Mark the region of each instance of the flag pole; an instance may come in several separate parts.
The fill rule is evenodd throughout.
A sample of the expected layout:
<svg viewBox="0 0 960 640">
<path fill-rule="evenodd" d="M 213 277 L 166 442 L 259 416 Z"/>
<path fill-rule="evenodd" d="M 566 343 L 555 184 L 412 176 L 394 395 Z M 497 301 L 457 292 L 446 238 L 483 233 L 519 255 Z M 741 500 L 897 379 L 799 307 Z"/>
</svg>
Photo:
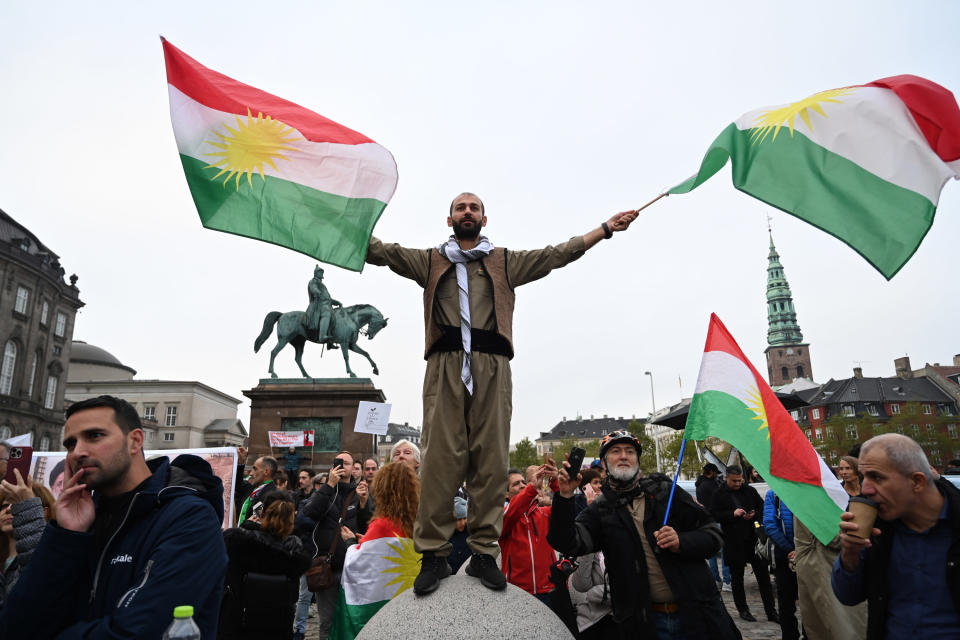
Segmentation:
<svg viewBox="0 0 960 640">
<path fill-rule="evenodd" d="M 664 518 L 663 526 L 666 526 L 673 500 L 682 463 L 686 441 L 685 437 L 682 441 L 677 467 L 673 481 L 666 511 Z"/>
<path fill-rule="evenodd" d="M 635 210 L 637 214 L 638 213 L 653 204 L 657 201 L 669 195 L 669 192 L 665 190 L 656 197 L 642 206 Z"/>
</svg>

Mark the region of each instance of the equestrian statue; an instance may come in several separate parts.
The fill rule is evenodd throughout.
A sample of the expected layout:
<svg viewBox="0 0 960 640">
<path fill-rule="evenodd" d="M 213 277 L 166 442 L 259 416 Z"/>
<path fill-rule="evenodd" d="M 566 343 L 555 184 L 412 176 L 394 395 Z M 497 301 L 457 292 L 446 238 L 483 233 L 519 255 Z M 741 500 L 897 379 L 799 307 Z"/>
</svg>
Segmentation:
<svg viewBox="0 0 960 640">
<path fill-rule="evenodd" d="M 363 304 L 343 307 L 340 302 L 332 298 L 323 282 L 323 268 L 316 266 L 313 279 L 308 283 L 309 305 L 307 311 L 293 311 L 284 313 L 273 311 L 266 315 L 261 332 L 255 341 L 254 350 L 256 354 L 271 334 L 276 324 L 278 342 L 271 352 L 269 371 L 272 378 L 277 378 L 274 368 L 275 356 L 289 343 L 295 348 L 295 360 L 303 376 L 310 379 L 301 362 L 305 343 L 308 341 L 325 345 L 328 349 L 341 349 L 347 373 L 352 378 L 357 376 L 350 367 L 348 352 L 353 351 L 362 355 L 371 363 L 373 374 L 379 374 L 377 366 L 368 353 L 357 345 L 358 336 L 364 332 L 370 340 L 387 325 L 387 320 L 373 305 Z"/>
</svg>

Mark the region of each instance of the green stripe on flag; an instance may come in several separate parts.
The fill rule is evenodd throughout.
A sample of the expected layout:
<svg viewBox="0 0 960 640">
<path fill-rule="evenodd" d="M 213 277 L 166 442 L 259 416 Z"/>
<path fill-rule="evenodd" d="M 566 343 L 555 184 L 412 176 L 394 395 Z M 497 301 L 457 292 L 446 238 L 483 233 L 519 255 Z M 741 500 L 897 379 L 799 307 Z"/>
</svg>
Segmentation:
<svg viewBox="0 0 960 640">
<path fill-rule="evenodd" d="M 737 447 L 745 457 L 755 466 L 762 464 L 766 465 L 769 472 L 770 452 L 770 443 L 767 429 L 758 430 L 761 421 L 753 419 L 757 415 L 739 399 L 721 391 L 709 390 L 694 394 L 690 407 L 687 421 L 684 431 L 684 437 L 689 440 L 705 440 L 707 436 L 717 437 Z"/>
<path fill-rule="evenodd" d="M 757 144 L 751 143 L 752 129 L 740 130 L 731 123 L 715 140 L 705 155 L 697 175 L 669 190 L 670 195 L 688 193 L 720 170 L 731 157 L 733 162 L 732 176 L 735 187 L 771 205 L 794 215 L 838 238 L 860 254 L 888 279 L 892 278 L 916 251 L 932 224 L 936 208 L 932 202 L 918 193 L 886 181 L 849 160 L 813 142 L 801 133 L 782 131 L 776 139 L 768 138 Z"/>
<path fill-rule="evenodd" d="M 257 174 L 252 177 L 252 188 L 243 175 L 238 190 L 234 176 L 225 186 L 222 175 L 216 182 L 211 179 L 219 169 L 204 169 L 207 163 L 182 154 L 181 159 L 190 189 L 204 227 L 261 240 L 290 248 L 322 261 L 356 271 L 362 270 L 370 237 L 374 227 L 387 204 L 374 199 L 342 197 L 323 192 L 289 181 L 269 176 L 264 179 Z"/>
<path fill-rule="evenodd" d="M 345 600 L 345 593 L 342 587 L 338 588 L 338 600 L 332 625 L 328 636 L 329 640 L 354 640 L 365 625 L 388 601 L 383 601 L 365 604 L 347 604 Z"/>
</svg>

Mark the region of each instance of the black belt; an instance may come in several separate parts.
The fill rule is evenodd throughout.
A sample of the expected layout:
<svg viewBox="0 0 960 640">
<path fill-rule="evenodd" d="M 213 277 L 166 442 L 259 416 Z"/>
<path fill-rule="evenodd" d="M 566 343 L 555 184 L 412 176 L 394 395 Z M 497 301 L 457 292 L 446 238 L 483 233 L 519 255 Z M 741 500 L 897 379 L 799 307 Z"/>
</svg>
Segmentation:
<svg viewBox="0 0 960 640">
<path fill-rule="evenodd" d="M 509 342 L 497 332 L 493 331 L 471 328 L 471 352 L 478 352 L 505 356 L 512 360 L 514 354 Z M 442 332 L 441 336 L 429 349 L 428 356 L 433 353 L 463 351 L 460 327 L 455 327 L 447 325 L 439 325 Z"/>
</svg>

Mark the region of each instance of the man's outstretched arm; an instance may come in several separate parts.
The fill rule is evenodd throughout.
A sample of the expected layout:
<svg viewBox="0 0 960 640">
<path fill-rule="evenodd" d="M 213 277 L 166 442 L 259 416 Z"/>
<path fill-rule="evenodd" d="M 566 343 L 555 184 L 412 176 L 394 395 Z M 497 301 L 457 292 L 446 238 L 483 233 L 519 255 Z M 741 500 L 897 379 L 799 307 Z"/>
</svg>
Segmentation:
<svg viewBox="0 0 960 640">
<path fill-rule="evenodd" d="M 610 237 L 615 232 L 625 231 L 633 221 L 637 218 L 638 214 L 637 210 L 631 210 L 618 213 L 613 216 L 600 226 L 588 232 L 583 236 L 584 246 L 584 250 L 588 250 L 599 242 L 599 241 L 608 237 L 608 228 Z"/>
<path fill-rule="evenodd" d="M 507 271 L 511 286 L 516 287 L 539 279 L 547 275 L 554 269 L 562 267 L 580 258 L 586 251 L 608 235 L 605 225 L 611 235 L 616 232 L 626 230 L 637 215 L 637 211 L 626 211 L 614 215 L 600 226 L 581 236 L 576 236 L 561 244 L 530 251 L 508 251 Z"/>
</svg>

